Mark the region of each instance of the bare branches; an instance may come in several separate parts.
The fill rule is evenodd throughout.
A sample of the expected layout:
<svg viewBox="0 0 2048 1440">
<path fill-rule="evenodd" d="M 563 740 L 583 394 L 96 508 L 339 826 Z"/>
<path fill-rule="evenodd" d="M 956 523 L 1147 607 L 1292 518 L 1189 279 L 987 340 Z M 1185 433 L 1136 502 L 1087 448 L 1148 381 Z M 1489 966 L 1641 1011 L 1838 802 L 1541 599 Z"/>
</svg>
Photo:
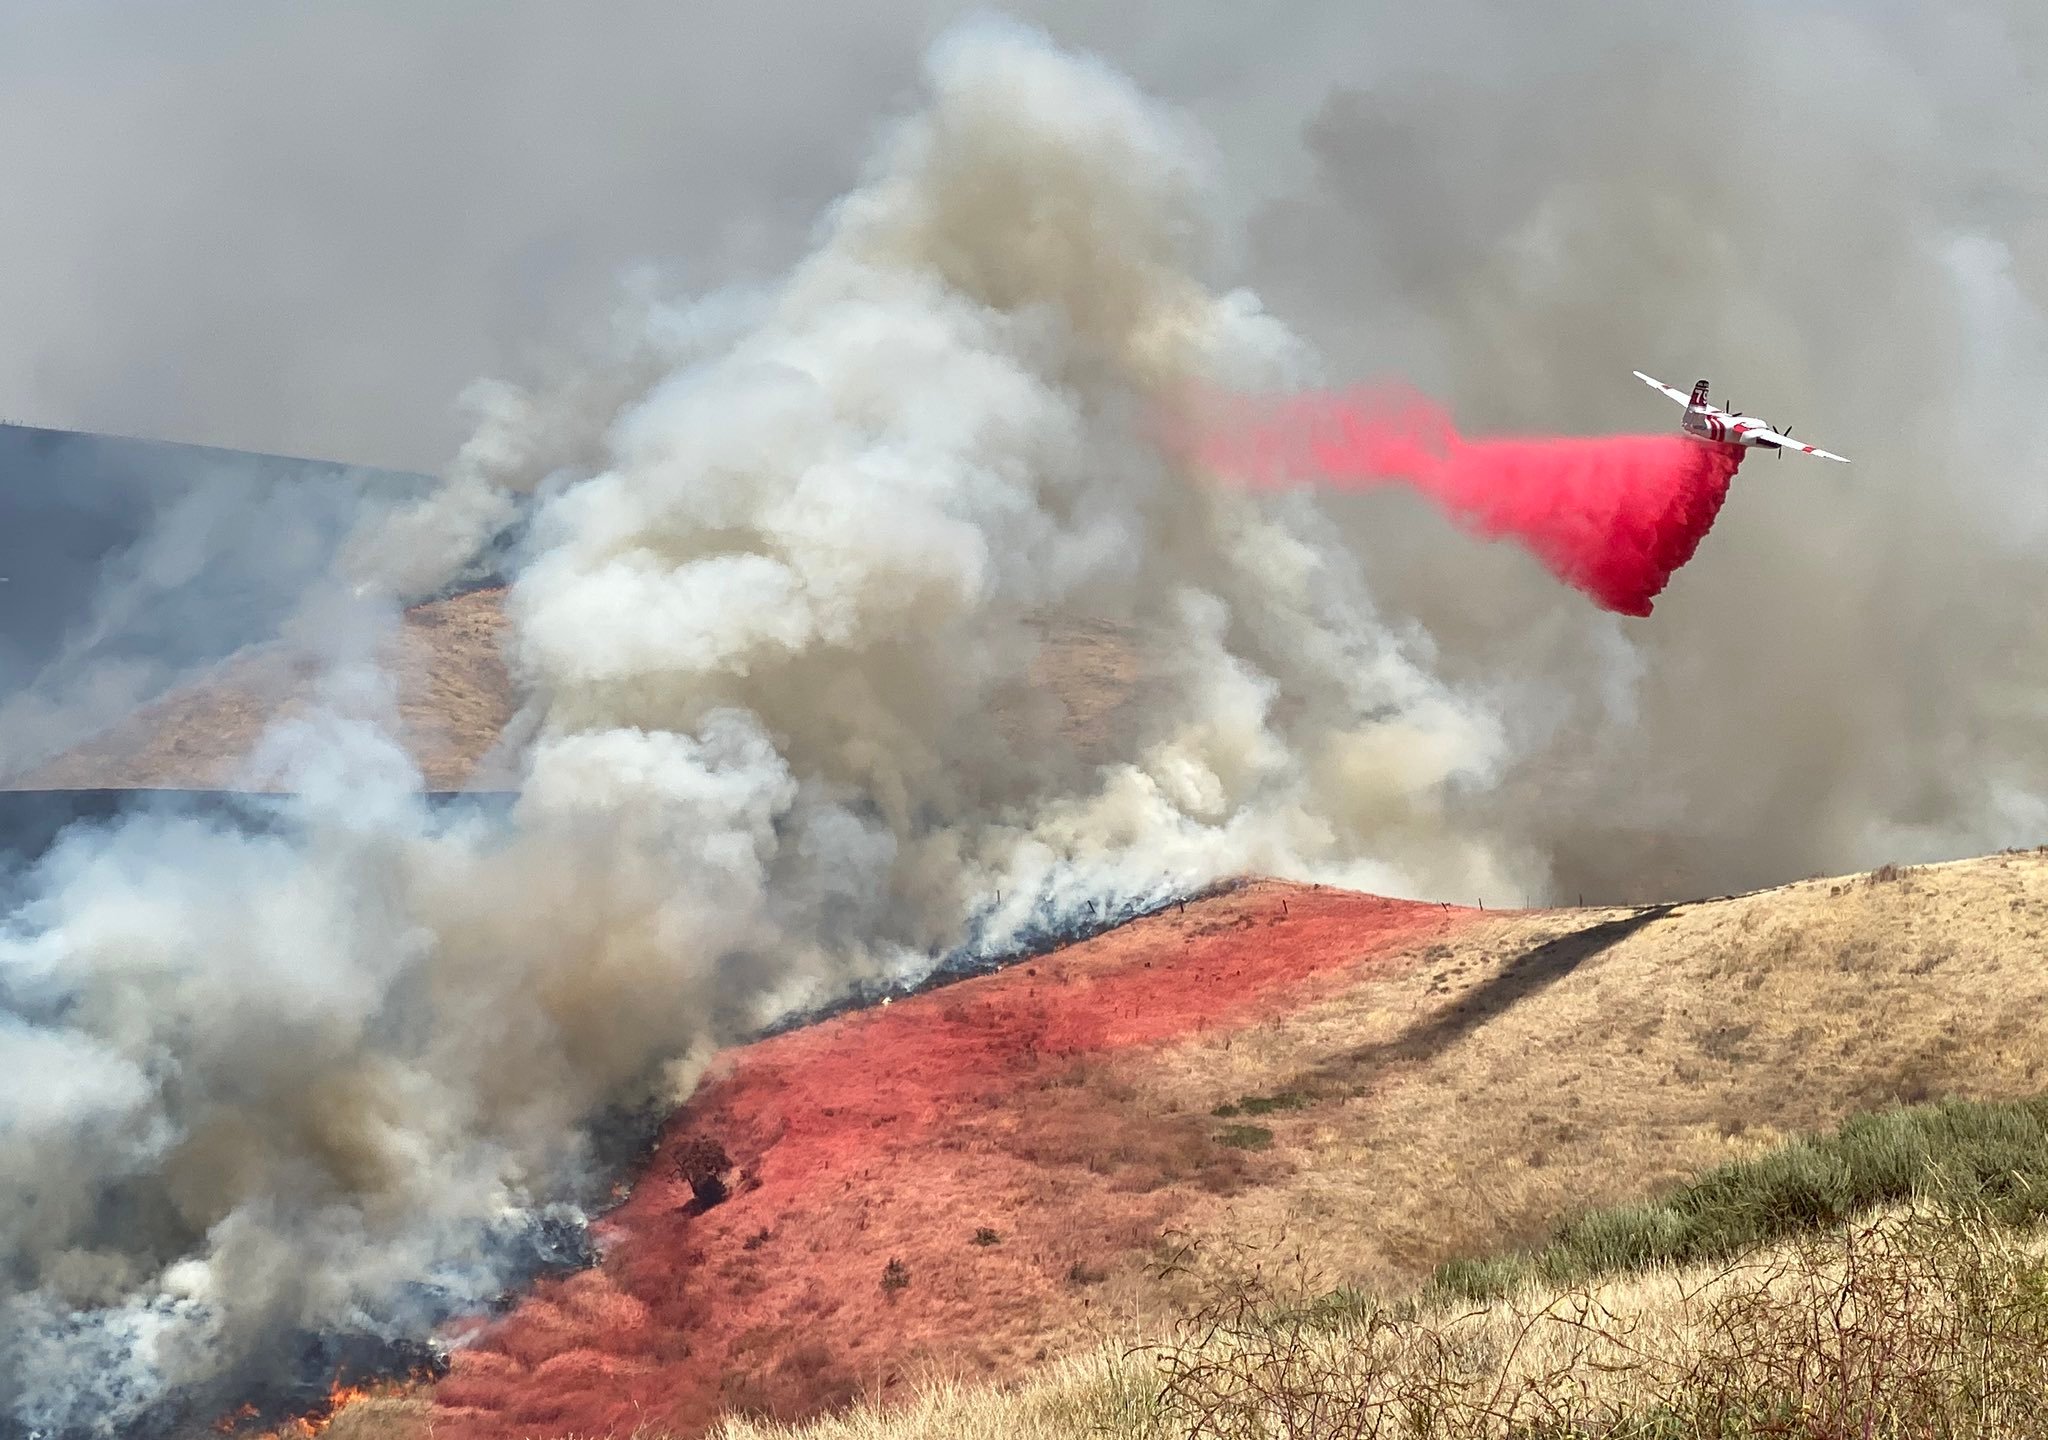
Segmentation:
<svg viewBox="0 0 2048 1440">
<path fill-rule="evenodd" d="M 1665 1303 L 1655 1316 L 1591 1285 L 1447 1312 L 1414 1304 L 1329 1303 L 1295 1259 L 1234 1245 L 1218 1255 L 1181 1242 L 1156 1267 L 1162 1278 L 1193 1284 L 1198 1296 L 1170 1341 L 1139 1350 L 1155 1379 L 1152 1414 L 1166 1433 L 1201 1440 L 1565 1440 L 1569 1437 L 1715 1437 L 1720 1440 L 1928 1435 L 1985 1440 L 2048 1434 L 2048 1265 L 1981 1209 L 1947 1205 L 1904 1212 L 1747 1254 L 1686 1282 L 1660 1271 Z"/>
</svg>

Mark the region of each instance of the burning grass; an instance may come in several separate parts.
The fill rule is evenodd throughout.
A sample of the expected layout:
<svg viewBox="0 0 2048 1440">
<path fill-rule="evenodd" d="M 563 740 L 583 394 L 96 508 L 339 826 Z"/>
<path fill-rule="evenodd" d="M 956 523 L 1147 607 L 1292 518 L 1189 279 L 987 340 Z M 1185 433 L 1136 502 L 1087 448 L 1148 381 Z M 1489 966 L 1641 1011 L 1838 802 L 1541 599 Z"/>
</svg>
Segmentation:
<svg viewBox="0 0 2048 1440">
<path fill-rule="evenodd" d="M 423 1435 L 433 1407 L 418 1388 L 429 1376 L 417 1375 L 410 1378 L 360 1382 L 336 1378 L 323 1399 L 304 1414 L 290 1418 L 281 1424 L 263 1424 L 256 1407 L 249 1405 L 216 1421 L 211 1430 L 218 1436 L 259 1437 L 270 1440 L 386 1440 L 394 1435 Z"/>
</svg>

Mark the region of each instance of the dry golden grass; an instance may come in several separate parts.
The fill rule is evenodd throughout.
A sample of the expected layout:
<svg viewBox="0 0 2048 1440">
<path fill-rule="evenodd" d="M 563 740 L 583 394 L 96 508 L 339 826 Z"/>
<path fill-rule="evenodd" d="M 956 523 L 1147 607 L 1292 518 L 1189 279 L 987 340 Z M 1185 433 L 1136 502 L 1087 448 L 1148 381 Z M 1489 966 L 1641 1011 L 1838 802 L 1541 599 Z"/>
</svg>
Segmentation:
<svg viewBox="0 0 2048 1440">
<path fill-rule="evenodd" d="M 317 1432 L 321 1440 L 422 1440 L 431 1433 L 432 1402 L 421 1395 L 385 1394 L 357 1400 L 337 1410 L 330 1421 Z M 298 1440 L 292 1428 L 280 1432 L 280 1440 Z"/>
<path fill-rule="evenodd" d="M 2033 1022 L 2048 997 L 2048 967 L 2035 959 L 2048 900 L 2048 857 L 2024 853 L 1931 867 L 1888 880 L 1811 881 L 1739 898 L 1645 911 L 1593 911 L 1504 916 L 1433 952 L 1407 974 L 1381 977 L 1250 1032 L 1115 1062 L 1139 1109 L 1208 1109 L 1247 1097 L 1298 1094 L 1310 1103 L 1255 1118 L 1274 1138 L 1266 1184 L 1200 1205 L 1199 1232 L 1287 1238 L 1345 1283 L 1385 1291 L 1413 1284 L 1444 1259 L 1532 1242 L 1570 1211 L 1630 1199 L 1895 1099 L 2013 1096 L 2040 1089 L 2048 1069 L 2048 1034 Z"/>
<path fill-rule="evenodd" d="M 1141 1414 L 1151 1377 L 1145 1366 L 1125 1360 L 1116 1349 L 1108 1348 L 1048 1364 L 1022 1385 L 1005 1388 L 935 1379 L 916 1386 L 911 1394 L 888 1404 L 866 1404 L 827 1419 L 792 1428 L 739 1418 L 728 1419 L 716 1433 L 718 1440 L 931 1440 L 1076 1440 L 1080 1437 L 1117 1436 L 1116 1422 L 1121 1415 Z"/>
<path fill-rule="evenodd" d="M 478 767 L 499 740 L 517 705 L 504 653 L 510 627 L 502 609 L 502 588 L 474 592 L 412 609 L 386 662 L 396 683 L 401 734 L 429 789 L 452 789 L 479 782 Z"/>
<path fill-rule="evenodd" d="M 8 789 L 177 788 L 221 788 L 230 784 L 239 759 L 250 751 L 272 719 L 287 713 L 317 676 L 315 664 L 274 644 L 238 653 L 202 678 L 153 702 L 124 721 L 24 771 L 3 777 Z"/>
</svg>

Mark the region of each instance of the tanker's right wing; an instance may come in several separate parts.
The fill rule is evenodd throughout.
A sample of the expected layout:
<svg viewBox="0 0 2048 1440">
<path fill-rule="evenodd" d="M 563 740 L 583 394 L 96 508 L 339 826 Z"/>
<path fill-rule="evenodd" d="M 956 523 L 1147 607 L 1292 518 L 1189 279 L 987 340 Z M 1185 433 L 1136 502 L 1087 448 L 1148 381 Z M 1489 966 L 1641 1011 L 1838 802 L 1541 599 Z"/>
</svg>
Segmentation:
<svg viewBox="0 0 2048 1440">
<path fill-rule="evenodd" d="M 1796 440 L 1783 433 L 1767 429 L 1752 433 L 1756 436 L 1763 437 L 1782 451 L 1787 449 L 1842 463 L 1850 463 L 1846 457 Z M 1751 443 L 1763 443 L 1759 439 Z"/>
</svg>

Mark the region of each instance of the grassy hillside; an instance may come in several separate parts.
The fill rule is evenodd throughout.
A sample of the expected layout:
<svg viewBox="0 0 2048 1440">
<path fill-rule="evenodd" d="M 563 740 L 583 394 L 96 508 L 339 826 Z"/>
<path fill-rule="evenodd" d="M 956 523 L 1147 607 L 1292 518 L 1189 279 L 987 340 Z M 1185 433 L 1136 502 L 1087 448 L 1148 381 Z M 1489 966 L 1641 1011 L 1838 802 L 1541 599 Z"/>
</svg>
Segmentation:
<svg viewBox="0 0 2048 1440">
<path fill-rule="evenodd" d="M 859 1395 L 918 1399 L 928 1430 L 870 1418 L 871 1434 L 977 1434 L 949 1399 L 1008 1385 L 1050 1420 L 1005 1411 L 986 1433 L 1086 1433 L 1067 1385 L 1153 1374 L 1087 1357 L 1132 1337 L 1173 1335 L 1227 1283 L 1227 1264 L 1161 1269 L 1161 1229 L 1196 1242 L 1198 1255 L 1282 1254 L 1323 1293 L 1440 1297 L 1412 1313 L 1434 1326 L 1594 1292 L 1691 1333 L 1706 1321 L 1669 1306 L 1772 1225 L 1729 1220 L 1723 1193 L 1814 1225 L 1769 1263 L 1811 1267 L 1862 1242 L 1928 1294 L 1943 1291 L 1969 1247 L 1825 1227 L 1861 1206 L 1918 1194 L 1891 1181 L 1961 1134 L 1977 1149 L 1943 1152 L 1979 1179 L 2029 1170 L 2039 1109 L 1915 1111 L 1784 1149 L 1863 1113 L 1940 1097 L 2020 1099 L 2048 1087 L 2048 1040 L 2033 1022 L 2048 994 L 2037 942 L 2048 907 L 2048 857 L 2032 853 L 1790 886 L 1745 897 L 1630 910 L 1459 914 L 1349 968 L 1340 892 L 1266 884 L 1186 907 L 1025 967 L 825 1026 L 707 1086 L 676 1128 L 732 1126 L 763 1104 L 762 1123 L 738 1130 L 767 1185 L 699 1218 L 669 1215 L 659 1192 L 646 1192 L 652 1249 L 626 1236 L 576 1294 L 547 1297 L 491 1364 L 506 1401 L 487 1415 L 449 1397 L 433 1415 L 440 1436 L 572 1433 L 565 1376 L 667 1430 L 650 1407 L 682 1405 L 662 1373 L 568 1322 L 616 1291 L 696 1316 L 673 1335 L 734 1379 L 723 1403 L 795 1420 Z M 998 1063 L 931 1068 L 953 1046 L 1045 1031 L 1052 1014 L 1086 1040 L 1036 1043 Z M 1298 972 L 1321 977 L 1248 1006 L 1230 988 Z M 1652 1282 L 1608 1272 L 1661 1255 L 1696 1265 Z M 794 1108 L 790 1097 L 818 1088 L 859 1100 L 833 1112 Z M 875 1287 L 894 1255 L 912 1255 L 907 1288 Z M 841 1072 L 889 1079 L 874 1095 L 831 1078 Z M 1501 1254 L 1524 1258 L 1439 1272 L 1447 1262 Z M 767 1112 L 814 1117 L 784 1133 Z M 809 1158 L 845 1141 L 845 1165 Z M 1353 1308 L 1350 1324 L 1402 1314 Z M 2012 1220 L 2029 1212 L 1985 1190 Z M 1587 1220 L 1589 1209 L 1652 1205 Z"/>
<path fill-rule="evenodd" d="M 321 669 L 312 654 L 275 639 L 247 647 L 108 729 L 24 771 L 0 777 L 8 789 L 236 788 L 246 784 L 241 765 L 272 722 L 305 710 L 314 698 Z M 411 752 L 428 789 L 497 788 L 516 784 L 516 764 L 494 752 L 520 703 L 504 651 L 511 634 L 503 588 L 490 586 L 408 609 L 381 658 L 396 690 L 401 743 Z M 1127 753 L 1146 674 L 1124 631 L 1103 623 L 1063 621 L 1050 625 L 1029 681 L 996 698 L 997 725 L 1013 726 L 1030 705 L 1057 705 L 1065 734 L 1085 759 Z"/>
<path fill-rule="evenodd" d="M 1205 1210 L 1206 1233 L 1280 1238 L 1305 1249 L 1343 1282 L 1381 1291 L 1417 1284 L 1446 1259 L 1537 1244 L 1569 1212 L 1650 1195 L 1868 1110 L 1943 1096 L 2014 1098 L 2048 1086 L 2048 1036 L 2035 1021 L 2048 997 L 2040 934 L 2048 913 L 2048 858 L 2031 852 L 1848 879 L 1806 882 L 1739 898 L 1631 911 L 1559 912 L 1515 916 L 1420 954 L 1415 965 L 1248 1031 L 1132 1058 L 1118 1072 L 1148 1108 L 1232 1106 L 1249 1097 L 1293 1096 L 1286 1108 L 1234 1120 L 1272 1132 L 1265 1183 Z"/>
<path fill-rule="evenodd" d="M 2048 1218 L 2048 1096 L 2013 1102 L 1958 1101 L 1890 1109 L 1855 1118 L 1833 1133 L 1794 1142 L 1757 1159 L 1725 1165 L 1659 1199 L 1571 1218 L 1550 1243 L 1535 1251 L 1455 1260 L 1438 1269 L 1431 1287 L 1451 1297 L 1488 1300 L 1533 1284 L 1566 1285 L 1653 1266 L 1721 1261 L 1792 1236 L 1821 1229 L 1885 1206 L 1933 1203 L 1952 1206 L 2012 1226 L 2030 1226 Z"/>
</svg>

